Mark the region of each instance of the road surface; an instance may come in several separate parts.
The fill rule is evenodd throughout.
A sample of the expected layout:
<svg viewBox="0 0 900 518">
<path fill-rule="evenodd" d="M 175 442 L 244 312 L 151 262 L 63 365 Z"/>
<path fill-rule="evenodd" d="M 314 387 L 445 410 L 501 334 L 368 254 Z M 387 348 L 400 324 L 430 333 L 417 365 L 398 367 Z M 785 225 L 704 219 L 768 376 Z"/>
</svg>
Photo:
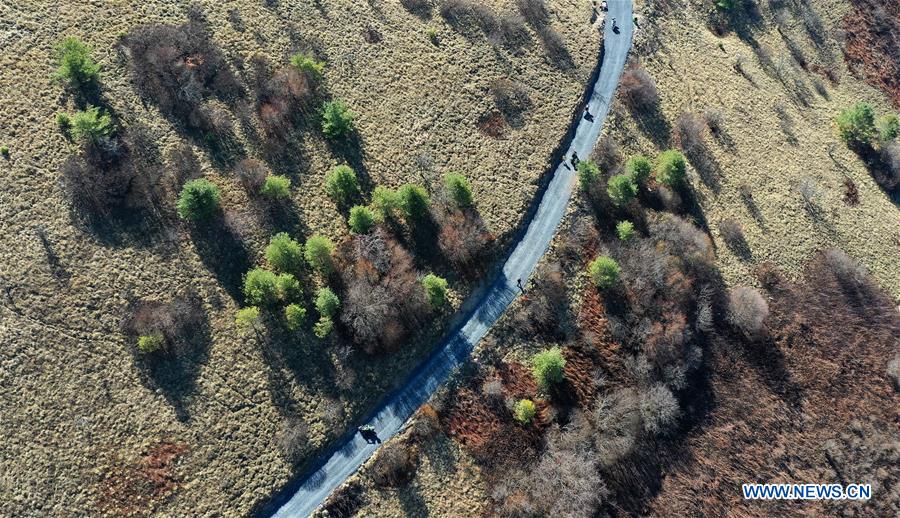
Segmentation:
<svg viewBox="0 0 900 518">
<path fill-rule="evenodd" d="M 632 5 L 630 0 L 610 0 L 605 27 L 603 62 L 588 101 L 589 118 L 581 117 L 565 156 L 567 163 L 559 164 L 524 234 L 489 287 L 477 294 L 467 317 L 432 355 L 411 376 L 405 385 L 386 400 L 366 424 L 372 426 L 381 441 L 385 441 L 397 433 L 408 419 L 452 373 L 467 361 L 475 345 L 488 331 L 520 292 L 517 284 L 519 279 L 525 283 L 548 247 L 564 214 L 576 181 L 576 174 L 569 161 L 574 151 L 582 159 L 590 157 L 608 111 L 631 45 L 632 31 Z M 275 517 L 307 517 L 373 454 L 379 444 L 369 444 L 353 429 L 338 441 L 336 446 L 313 467 L 309 474 L 291 486 L 269 508 L 278 506 Z M 618 23 L 618 32 L 613 31 L 611 19 Z"/>
</svg>

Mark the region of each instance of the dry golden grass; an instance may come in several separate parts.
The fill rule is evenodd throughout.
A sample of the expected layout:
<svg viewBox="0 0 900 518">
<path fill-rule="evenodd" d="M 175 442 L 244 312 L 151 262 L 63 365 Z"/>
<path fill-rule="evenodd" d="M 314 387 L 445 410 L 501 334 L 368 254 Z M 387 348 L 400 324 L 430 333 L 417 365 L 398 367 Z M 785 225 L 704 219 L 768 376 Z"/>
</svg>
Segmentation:
<svg viewBox="0 0 900 518">
<path fill-rule="evenodd" d="M 102 92 L 124 122 L 146 124 L 162 155 L 186 140 L 152 103 L 143 107 L 127 74 L 127 59 L 116 48 L 117 36 L 143 23 L 183 23 L 187 2 L 43 2 L 14 0 L 0 6 L 5 29 L 0 37 L 0 143 L 11 148 L 10 160 L 0 160 L 0 345 L 3 378 L 0 514 L 92 514 L 106 489 L 122 482 L 107 480 L 114 466 L 135 464 L 150 446 L 166 439 L 188 446 L 175 468 L 178 489 L 117 510 L 141 514 L 154 510 L 170 515 L 245 514 L 285 483 L 294 471 L 276 447 L 282 420 L 297 417 L 309 428 L 301 459 L 324 446 L 398 381 L 396 376 L 420 358 L 440 329 L 423 329 L 414 344 L 389 358 L 351 357 L 356 382 L 348 390 L 334 387 L 334 350 L 308 338 L 275 338 L 269 346 L 239 334 L 232 323 L 236 304 L 209 267 L 186 225 L 110 236 L 82 227 L 59 183 L 61 165 L 72 150 L 53 122 L 57 112 L 74 110 L 73 103 L 50 78 L 52 46 L 65 35 L 79 36 L 91 46 L 102 67 Z M 423 179 L 414 158 L 428 155 L 434 167 L 423 175 L 437 189 L 439 174 L 456 169 L 470 177 L 480 211 L 493 233 L 504 236 L 517 226 L 595 63 L 599 34 L 588 29 L 589 5 L 569 0 L 552 1 L 552 20 L 576 66 L 562 71 L 547 60 L 542 43 L 529 28 L 531 42 L 514 54 L 479 37 L 468 40 L 451 29 L 437 14 L 423 21 L 392 1 L 239 2 L 199 2 L 229 62 L 246 63 L 255 54 L 283 64 L 295 49 L 315 47 L 327 61 L 324 85 L 333 96 L 345 99 L 356 114 L 368 172 L 375 183 L 393 186 Z M 180 366 L 186 374 L 168 388 L 160 388 L 135 361 L 120 326 L 128 304 L 136 299 L 166 300 L 190 287 L 200 295 L 209 335 L 207 347 Z M 320 232 L 339 240 L 347 232 L 341 213 L 324 195 L 323 178 L 339 159 L 313 131 L 295 152 L 303 159 L 294 171 L 293 204 L 300 220 L 293 231 Z M 271 230 L 250 205 L 236 178 L 196 147 L 204 176 L 222 187 L 226 220 L 246 243 L 250 263 L 259 263 Z M 487 89 L 495 79 L 514 77 L 528 91 L 532 106 L 520 128 L 506 128 L 502 140 L 484 136 L 475 125 L 493 106 Z M 487 2 L 498 13 L 514 10 L 514 1 Z M 380 43 L 366 43 L 371 28 L 382 36 Z M 441 44 L 432 45 L 426 29 L 435 28 Z M 248 155 L 257 154 L 237 130 Z"/>
</svg>

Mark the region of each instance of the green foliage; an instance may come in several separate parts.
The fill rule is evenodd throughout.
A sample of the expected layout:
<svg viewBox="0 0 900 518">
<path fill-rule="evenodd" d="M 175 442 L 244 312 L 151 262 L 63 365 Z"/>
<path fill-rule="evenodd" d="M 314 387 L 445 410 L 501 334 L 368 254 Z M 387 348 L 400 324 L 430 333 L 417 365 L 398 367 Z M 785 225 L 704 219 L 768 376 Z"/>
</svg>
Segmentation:
<svg viewBox="0 0 900 518">
<path fill-rule="evenodd" d="M 285 307 L 285 314 L 286 324 L 289 330 L 295 331 L 301 328 L 306 318 L 306 309 L 298 304 L 290 304 Z"/>
<path fill-rule="evenodd" d="M 157 332 L 147 335 L 143 335 L 138 338 L 137 347 L 140 352 L 147 354 L 160 350 L 165 345 L 165 339 L 162 333 Z"/>
<path fill-rule="evenodd" d="M 326 316 L 322 316 L 317 322 L 314 326 L 313 330 L 315 334 L 318 338 L 323 339 L 332 333 L 334 325 L 332 318 Z"/>
<path fill-rule="evenodd" d="M 70 133 L 72 126 L 72 122 L 71 118 L 68 113 L 62 112 L 56 113 L 56 122 L 59 129 L 65 137 L 70 138 Z"/>
<path fill-rule="evenodd" d="M 302 265 L 303 257 L 303 247 L 286 233 L 282 232 L 272 237 L 265 251 L 265 255 L 267 260 L 274 270 L 281 272 L 297 272 Z"/>
<path fill-rule="evenodd" d="M 656 173 L 656 180 L 665 185 L 672 187 L 680 186 L 686 177 L 687 169 L 687 163 L 683 154 L 677 150 L 672 149 L 661 152 L 657 160 Z"/>
<path fill-rule="evenodd" d="M 473 197 L 470 185 L 466 178 L 462 174 L 450 172 L 444 176 L 444 187 L 458 207 L 468 207 L 472 205 L 473 201 Z"/>
<path fill-rule="evenodd" d="M 324 317 L 333 317 L 340 307 L 340 301 L 336 294 L 328 287 L 323 287 L 318 290 L 316 300 L 315 302 L 316 308 L 320 315 Z"/>
<path fill-rule="evenodd" d="M 616 229 L 617 235 L 621 241 L 628 241 L 633 237 L 634 233 L 634 226 L 632 222 L 628 221 L 622 221 L 617 223 Z"/>
<path fill-rule="evenodd" d="M 83 111 L 79 111 L 71 118 L 72 126 L 72 134 L 75 139 L 80 142 L 95 142 L 104 137 L 111 136 L 114 132 L 114 128 L 109 113 L 101 112 L 98 107 L 89 106 Z"/>
<path fill-rule="evenodd" d="M 532 358 L 532 366 L 533 374 L 539 386 L 545 389 L 564 380 L 564 367 L 566 363 L 561 351 L 557 346 L 552 348 L 535 354 Z"/>
<path fill-rule="evenodd" d="M 10 155 L 10 150 L 8 146 L 4 145 L 0 147 L 0 155 L 4 158 L 8 159 Z"/>
<path fill-rule="evenodd" d="M 530 424 L 535 416 L 536 414 L 536 408 L 534 402 L 529 399 L 521 399 L 516 402 L 513 410 L 514 418 L 519 422 L 523 424 Z"/>
<path fill-rule="evenodd" d="M 92 49 L 77 38 L 73 37 L 67 37 L 58 44 L 55 49 L 58 68 L 54 76 L 58 80 L 64 81 L 73 87 L 78 88 L 97 81 L 100 68 L 93 60 L 90 54 Z"/>
<path fill-rule="evenodd" d="M 876 123 L 876 127 L 878 131 L 879 138 L 881 142 L 889 142 L 897 138 L 900 133 L 900 118 L 894 114 L 886 114 L 878 119 Z"/>
<path fill-rule="evenodd" d="M 839 114 L 835 120 L 840 137 L 849 145 L 868 145 L 876 135 L 874 109 L 870 103 L 860 102 L 851 107 L 844 110 Z"/>
<path fill-rule="evenodd" d="M 433 308 L 437 309 L 443 306 L 447 303 L 447 294 L 448 282 L 444 279 L 433 274 L 428 274 L 423 278 L 422 282 L 429 303 Z"/>
<path fill-rule="evenodd" d="M 310 266 L 324 275 L 330 274 L 333 269 L 332 255 L 334 248 L 332 241 L 327 237 L 319 235 L 313 235 L 306 241 L 304 252 L 304 256 L 307 262 Z"/>
<path fill-rule="evenodd" d="M 326 192 L 336 203 L 345 205 L 350 203 L 359 195 L 360 191 L 355 171 L 347 165 L 337 165 L 326 177 Z"/>
<path fill-rule="evenodd" d="M 276 289 L 279 301 L 288 302 L 298 299 L 301 294 L 301 288 L 298 280 L 293 276 L 295 275 L 284 273 L 286 274 L 279 274 L 276 278 Z"/>
<path fill-rule="evenodd" d="M 618 279 L 620 272 L 620 268 L 617 262 L 612 258 L 605 256 L 600 256 L 589 264 L 589 273 L 594 284 L 601 289 L 606 289 L 612 286 Z"/>
<path fill-rule="evenodd" d="M 291 64 L 301 72 L 307 73 L 316 78 L 321 76 L 325 67 L 325 63 L 317 60 L 313 57 L 302 53 L 297 53 L 292 56 L 290 60 Z"/>
<path fill-rule="evenodd" d="M 219 208 L 221 195 L 219 188 L 205 179 L 201 178 L 186 182 L 182 190 L 176 205 L 177 211 L 180 217 L 187 220 L 196 221 L 208 218 L 217 212 Z"/>
<path fill-rule="evenodd" d="M 406 184 L 398 190 L 399 205 L 407 219 L 412 221 L 424 219 L 429 212 L 430 198 L 426 190 L 421 186 L 414 184 Z"/>
<path fill-rule="evenodd" d="M 734 0 L 715 0 L 715 5 L 717 9 L 724 11 L 730 11 L 734 9 Z"/>
<path fill-rule="evenodd" d="M 260 189 L 260 194 L 271 199 L 285 199 L 290 197 L 290 189 L 291 183 L 290 179 L 285 176 L 279 175 L 268 175 Z"/>
<path fill-rule="evenodd" d="M 322 115 L 322 131 L 327 138 L 334 140 L 347 136 L 353 129 L 353 121 L 355 117 L 354 113 L 350 111 L 346 104 L 340 100 L 326 102 L 323 104 Z"/>
<path fill-rule="evenodd" d="M 426 30 L 426 34 L 433 45 L 438 45 L 439 43 L 439 38 L 436 29 L 432 28 L 429 28 Z"/>
<path fill-rule="evenodd" d="M 583 191 L 588 191 L 590 187 L 600 180 L 601 173 L 599 167 L 593 162 L 589 160 L 578 161 L 577 170 L 580 186 Z"/>
<path fill-rule="evenodd" d="M 372 204 L 379 213 L 382 219 L 390 218 L 400 206 L 400 200 L 397 192 L 382 186 L 376 186 L 372 195 Z"/>
<path fill-rule="evenodd" d="M 637 193 L 637 187 L 630 176 L 626 174 L 619 174 L 610 178 L 607 191 L 609 196 L 614 203 L 618 205 L 625 205 L 635 197 Z"/>
<path fill-rule="evenodd" d="M 356 234 L 365 234 L 370 232 L 376 223 L 375 215 L 372 210 L 367 207 L 358 205 L 351 208 L 348 221 L 351 231 Z"/>
<path fill-rule="evenodd" d="M 645 155 L 637 155 L 630 158 L 626 163 L 625 168 L 626 172 L 631 178 L 634 183 L 638 185 L 643 185 L 649 177 L 653 169 L 651 161 Z"/>
<path fill-rule="evenodd" d="M 247 333 L 251 330 L 255 329 L 260 319 L 260 311 L 258 307 L 254 306 L 249 306 L 251 307 L 241 308 L 236 312 L 235 323 L 241 333 Z"/>
<path fill-rule="evenodd" d="M 246 303 L 256 306 L 273 306 L 278 302 L 279 298 L 278 277 L 273 272 L 260 268 L 255 268 L 245 274 L 244 279 L 243 291 Z"/>
</svg>

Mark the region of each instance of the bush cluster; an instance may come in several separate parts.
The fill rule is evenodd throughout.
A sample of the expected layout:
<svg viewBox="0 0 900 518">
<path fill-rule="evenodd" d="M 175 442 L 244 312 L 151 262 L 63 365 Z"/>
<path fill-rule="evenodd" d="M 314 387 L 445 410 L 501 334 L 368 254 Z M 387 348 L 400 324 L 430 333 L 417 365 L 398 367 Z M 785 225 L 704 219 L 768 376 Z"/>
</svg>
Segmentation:
<svg viewBox="0 0 900 518">
<path fill-rule="evenodd" d="M 530 424 L 536 414 L 536 408 L 534 402 L 529 399 L 521 399 L 516 402 L 513 411 L 514 418 L 519 422 L 523 424 Z"/>
<path fill-rule="evenodd" d="M 376 217 L 373 211 L 367 207 L 358 205 L 351 208 L 348 220 L 349 227 L 354 234 L 367 234 L 373 229 L 376 223 Z"/>
<path fill-rule="evenodd" d="M 611 177 L 608 183 L 607 192 L 610 198 L 615 204 L 620 206 L 625 205 L 633 199 L 637 194 L 637 185 L 633 182 L 632 177 L 626 174 L 619 174 Z"/>
<path fill-rule="evenodd" d="M 341 205 L 347 205 L 356 199 L 360 193 L 359 185 L 355 171 L 347 165 L 337 165 L 326 177 L 326 191 L 331 198 L 337 203 Z"/>
<path fill-rule="evenodd" d="M 593 260 L 589 265 L 589 274 L 595 286 L 601 289 L 607 289 L 611 287 L 618 281 L 620 273 L 620 268 L 617 262 L 612 258 L 605 256 L 600 256 Z"/>
<path fill-rule="evenodd" d="M 432 308 L 438 309 L 444 306 L 447 302 L 447 292 L 448 284 L 446 280 L 433 274 L 428 274 L 423 278 L 422 283 L 425 290 L 427 299 Z"/>
<path fill-rule="evenodd" d="M 275 271 L 285 273 L 295 273 L 299 271 L 303 263 L 303 247 L 286 233 L 282 232 L 272 237 L 265 251 L 265 255 L 268 262 Z"/>
<path fill-rule="evenodd" d="M 579 162 L 576 168 L 577 170 L 580 186 L 583 191 L 588 192 L 592 185 L 596 184 L 600 179 L 601 173 L 599 168 L 596 164 L 589 160 L 584 160 Z"/>
<path fill-rule="evenodd" d="M 285 199 L 290 198 L 290 190 L 291 182 L 289 178 L 281 175 L 268 175 L 259 190 L 260 194 L 267 198 L 274 200 Z"/>
<path fill-rule="evenodd" d="M 207 180 L 200 178 L 185 183 L 178 200 L 176 206 L 179 216 L 183 219 L 193 221 L 199 221 L 211 217 L 219 210 L 221 195 L 219 188 Z"/>
<path fill-rule="evenodd" d="M 657 159 L 656 172 L 656 178 L 661 184 L 673 187 L 678 187 L 682 185 L 686 177 L 687 169 L 687 163 L 683 154 L 676 150 L 671 149 L 661 152 Z"/>
<path fill-rule="evenodd" d="M 470 185 L 464 176 L 458 173 L 451 172 L 444 175 L 444 185 L 449 196 L 458 207 L 463 208 L 471 206 L 473 202 L 473 198 Z"/>
<path fill-rule="evenodd" d="M 69 84 L 72 88 L 80 88 L 98 81 L 100 66 L 96 64 L 91 56 L 91 48 L 75 37 L 67 37 L 58 44 L 55 51 L 58 68 L 54 77 Z"/>
<path fill-rule="evenodd" d="M 331 140 L 336 140 L 348 136 L 353 130 L 353 121 L 355 117 L 354 113 L 350 111 L 346 103 L 340 100 L 324 102 L 322 109 L 322 130 L 324 135 Z"/>
<path fill-rule="evenodd" d="M 564 369 L 566 362 L 559 347 L 555 347 L 535 354 L 532 358 L 532 368 L 535 379 L 540 387 L 547 389 L 563 381 L 564 377 Z"/>
<path fill-rule="evenodd" d="M 328 275 L 333 271 L 334 267 L 332 256 L 334 248 L 334 245 L 330 239 L 324 236 L 318 235 L 313 235 L 308 238 L 304 248 L 304 256 L 308 264 L 314 269 L 323 275 Z"/>
</svg>

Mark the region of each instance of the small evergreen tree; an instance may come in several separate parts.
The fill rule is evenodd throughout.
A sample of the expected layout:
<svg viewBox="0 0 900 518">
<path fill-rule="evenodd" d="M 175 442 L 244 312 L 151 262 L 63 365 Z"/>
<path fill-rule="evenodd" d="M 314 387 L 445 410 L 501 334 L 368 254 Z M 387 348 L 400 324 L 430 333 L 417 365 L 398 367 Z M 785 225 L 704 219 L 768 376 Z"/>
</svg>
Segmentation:
<svg viewBox="0 0 900 518">
<path fill-rule="evenodd" d="M 89 106 L 83 111 L 78 111 L 71 119 L 71 132 L 74 139 L 80 143 L 96 142 L 105 137 L 111 136 L 115 131 L 109 113 L 101 112 L 98 107 Z"/>
<path fill-rule="evenodd" d="M 363 206 L 355 206 L 351 208 L 348 223 L 352 232 L 356 234 L 366 234 L 371 231 L 375 224 L 375 216 L 370 208 Z"/>
<path fill-rule="evenodd" d="M 346 136 L 353 131 L 353 121 L 355 117 L 354 113 L 350 111 L 346 104 L 340 100 L 324 102 L 322 113 L 322 129 L 325 136 L 330 139 L 335 140 Z"/>
<path fill-rule="evenodd" d="M 531 423 L 536 414 L 536 408 L 534 402 L 529 399 L 519 399 L 514 406 L 514 418 L 519 422 L 526 425 Z"/>
<path fill-rule="evenodd" d="M 628 241 L 633 237 L 634 233 L 634 226 L 632 222 L 628 221 L 622 221 L 617 223 L 616 229 L 617 235 L 621 241 Z"/>
<path fill-rule="evenodd" d="M 348 204 L 359 196 L 360 191 L 355 171 L 347 165 L 337 165 L 326 177 L 326 191 L 331 198 L 337 203 L 343 205 Z"/>
<path fill-rule="evenodd" d="M 260 319 L 260 312 L 258 307 L 250 306 L 251 307 L 242 308 L 237 311 L 235 319 L 235 323 L 239 331 L 245 334 L 255 329 Z"/>
<path fill-rule="evenodd" d="M 280 175 L 268 175 L 259 191 L 261 195 L 271 199 L 286 199 L 290 197 L 290 190 L 291 182 L 288 177 Z"/>
<path fill-rule="evenodd" d="M 400 200 L 397 192 L 382 186 L 376 186 L 372 195 L 372 204 L 379 213 L 382 219 L 388 219 L 392 217 L 395 212 L 400 208 Z"/>
<path fill-rule="evenodd" d="M 635 197 L 637 193 L 637 187 L 630 176 L 626 174 L 619 174 L 610 178 L 607 191 L 610 198 L 616 205 L 625 205 Z"/>
<path fill-rule="evenodd" d="M 433 274 L 428 274 L 423 278 L 422 283 L 425 290 L 427 299 L 430 305 L 436 309 L 443 307 L 447 302 L 447 292 L 448 284 L 446 280 Z"/>
<path fill-rule="evenodd" d="M 590 263 L 589 268 L 589 273 L 594 284 L 601 289 L 606 289 L 612 286 L 619 278 L 620 268 L 617 262 L 611 258 L 606 256 L 600 256 Z"/>
<path fill-rule="evenodd" d="M 860 102 L 851 107 L 844 110 L 837 116 L 836 123 L 840 137 L 849 145 L 869 145 L 876 134 L 874 109 L 870 103 Z"/>
<path fill-rule="evenodd" d="M 89 84 L 97 82 L 100 68 L 93 60 L 91 56 L 91 48 L 75 37 L 67 37 L 56 46 L 56 58 L 58 65 L 58 69 L 54 76 L 57 79 L 67 83 L 74 88 L 80 88 Z"/>
<path fill-rule="evenodd" d="M 315 302 L 317 310 L 321 316 L 332 318 L 334 317 L 340 307 L 340 301 L 336 294 L 328 287 L 323 287 L 318 290 L 316 300 Z"/>
<path fill-rule="evenodd" d="M 325 63 L 317 60 L 312 56 L 302 53 L 297 53 L 292 56 L 290 60 L 291 64 L 301 72 L 307 73 L 314 78 L 320 77 L 323 73 L 325 67 Z"/>
<path fill-rule="evenodd" d="M 566 361 L 558 347 L 554 347 L 536 354 L 532 357 L 532 368 L 534 376 L 539 386 L 545 389 L 563 381 L 564 377 L 564 368 Z"/>
<path fill-rule="evenodd" d="M 176 208 L 179 215 L 182 219 L 197 221 L 208 218 L 217 212 L 219 208 L 221 195 L 219 188 L 206 179 L 200 178 L 185 183 L 178 200 Z"/>
<path fill-rule="evenodd" d="M 285 306 L 285 314 L 286 324 L 289 330 L 296 331 L 302 327 L 306 317 L 306 309 L 295 303 Z"/>
<path fill-rule="evenodd" d="M 888 114 L 879 118 L 876 124 L 880 142 L 887 143 L 897 138 L 900 133 L 900 119 L 894 114 Z"/>
<path fill-rule="evenodd" d="M 430 202 L 430 198 L 427 192 L 423 187 L 413 184 L 406 184 L 400 188 L 398 192 L 399 204 L 407 219 L 412 222 L 425 218 L 429 212 Z"/>
<path fill-rule="evenodd" d="M 578 162 L 577 169 L 578 176 L 581 189 L 586 192 L 590 189 L 591 186 L 597 183 L 600 179 L 601 173 L 599 168 L 596 164 L 589 160 L 583 160 Z"/>
<path fill-rule="evenodd" d="M 463 208 L 471 206 L 473 202 L 473 198 L 470 186 L 466 178 L 462 174 L 450 172 L 444 176 L 444 185 L 446 190 L 457 206 Z"/>
<path fill-rule="evenodd" d="M 644 184 L 652 172 L 653 167 L 651 162 L 645 155 L 637 155 L 630 158 L 626 163 L 625 170 L 635 184 L 639 186 Z"/>
<path fill-rule="evenodd" d="M 283 273 L 285 274 L 279 274 L 276 278 L 276 290 L 280 301 L 284 303 L 288 303 L 299 298 L 301 294 L 301 290 L 299 282 L 292 274 Z"/>
<path fill-rule="evenodd" d="M 272 237 L 265 251 L 265 255 L 268 262 L 275 271 L 292 273 L 299 271 L 303 261 L 303 248 L 299 243 L 290 237 L 287 233 L 281 232 Z"/>
<path fill-rule="evenodd" d="M 325 275 L 329 275 L 333 270 L 332 254 L 334 249 L 334 245 L 330 239 L 324 236 L 318 235 L 313 235 L 307 241 L 305 245 L 304 256 L 308 264 L 314 269 Z"/>
<path fill-rule="evenodd" d="M 656 178 L 658 182 L 671 187 L 675 187 L 680 186 L 686 177 L 687 169 L 686 159 L 682 153 L 673 149 L 662 151 L 658 157 L 656 171 Z"/>
<path fill-rule="evenodd" d="M 243 291 L 246 302 L 254 306 L 263 306 L 270 307 L 275 305 L 279 299 L 278 278 L 273 272 L 260 268 L 254 268 L 245 274 L 244 278 Z"/>
<path fill-rule="evenodd" d="M 333 332 L 334 323 L 332 318 L 326 316 L 322 316 L 317 322 L 314 326 L 314 333 L 318 338 L 323 339 Z"/>
<path fill-rule="evenodd" d="M 162 333 L 158 332 L 155 332 L 150 334 L 139 336 L 137 343 L 137 347 L 140 352 L 147 354 L 155 352 L 161 349 L 165 344 L 165 339 Z"/>
</svg>

